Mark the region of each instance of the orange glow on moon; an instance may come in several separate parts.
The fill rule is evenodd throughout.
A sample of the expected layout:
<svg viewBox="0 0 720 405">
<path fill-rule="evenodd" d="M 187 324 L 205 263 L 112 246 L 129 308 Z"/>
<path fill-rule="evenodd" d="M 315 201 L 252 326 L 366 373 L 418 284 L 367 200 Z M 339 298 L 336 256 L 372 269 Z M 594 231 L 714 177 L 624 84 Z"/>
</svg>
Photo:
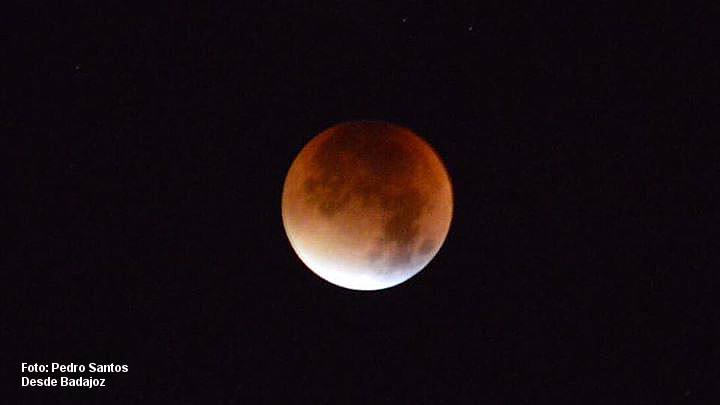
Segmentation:
<svg viewBox="0 0 720 405">
<path fill-rule="evenodd" d="M 320 277 L 338 286 L 356 290 L 378 290 L 402 283 L 423 269 L 438 252 L 448 233 L 452 215 L 452 188 L 446 169 L 435 152 L 425 141 L 408 129 L 382 122 L 359 121 L 339 124 L 320 133 L 303 148 L 291 165 L 284 184 L 282 199 L 282 218 L 287 235 L 293 248 L 304 264 Z"/>
</svg>

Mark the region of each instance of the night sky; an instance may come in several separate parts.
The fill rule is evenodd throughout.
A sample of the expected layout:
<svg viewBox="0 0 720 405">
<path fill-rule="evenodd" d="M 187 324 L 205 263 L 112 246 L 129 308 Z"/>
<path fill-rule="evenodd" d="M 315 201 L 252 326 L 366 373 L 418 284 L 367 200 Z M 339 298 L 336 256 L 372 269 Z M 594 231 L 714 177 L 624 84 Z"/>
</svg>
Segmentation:
<svg viewBox="0 0 720 405">
<path fill-rule="evenodd" d="M 10 154 L 5 196 L 9 243 L 2 253 L 2 334 L 11 343 L 3 345 L 3 385 L 18 389 L 18 404 L 62 403 L 247 404 L 280 401 L 287 403 L 664 404 L 711 403 L 711 372 L 720 357 L 717 339 L 708 344 L 719 313 L 709 302 L 717 267 L 710 268 L 711 232 L 717 241 L 717 223 L 703 217 L 718 203 L 699 194 L 717 181 L 717 153 L 712 166 L 694 156 L 716 150 L 709 141 L 710 86 L 717 85 L 718 50 L 707 44 L 711 22 L 704 10 L 570 5 L 558 8 L 506 2 L 499 6 L 393 5 L 357 1 L 330 6 L 249 5 L 236 0 L 218 5 L 110 6 L 78 1 L 49 6 L 26 1 L 12 23 L 5 69 L 13 72 L 1 98 L 4 152 Z M 444 246 L 425 269 L 402 285 L 374 292 L 349 291 L 323 281 L 306 268 L 292 250 L 283 228 L 280 209 L 283 180 L 294 157 L 313 136 L 340 121 L 385 120 L 414 130 L 432 145 L 447 166 L 454 190 L 454 217 Z M 107 388 L 20 388 L 21 363 L 128 364 L 129 373 L 106 374 Z"/>
</svg>

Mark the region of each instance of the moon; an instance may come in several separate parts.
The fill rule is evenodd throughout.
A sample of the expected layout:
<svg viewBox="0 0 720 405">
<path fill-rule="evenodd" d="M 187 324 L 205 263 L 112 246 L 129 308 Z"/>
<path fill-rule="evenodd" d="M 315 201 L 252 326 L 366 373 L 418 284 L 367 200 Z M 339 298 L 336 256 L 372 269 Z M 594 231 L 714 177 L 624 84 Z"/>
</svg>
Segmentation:
<svg viewBox="0 0 720 405">
<path fill-rule="evenodd" d="M 285 179 L 282 196 L 282 220 L 290 244 L 303 263 L 319 277 L 338 286 L 354 290 L 377 290 L 395 286 L 407 280 L 422 270 L 439 251 L 448 233 L 452 216 L 453 200 L 450 178 L 441 160 L 430 145 L 409 129 L 381 121 L 356 121 L 338 124 L 319 133 L 299 153 L 292 163 Z"/>
</svg>

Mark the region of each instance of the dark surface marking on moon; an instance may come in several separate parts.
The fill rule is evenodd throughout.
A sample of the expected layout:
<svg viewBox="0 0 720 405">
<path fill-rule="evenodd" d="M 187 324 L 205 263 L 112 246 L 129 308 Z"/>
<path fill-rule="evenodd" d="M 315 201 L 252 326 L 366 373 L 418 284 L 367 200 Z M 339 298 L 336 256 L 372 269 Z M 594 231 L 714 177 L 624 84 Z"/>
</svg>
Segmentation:
<svg viewBox="0 0 720 405">
<path fill-rule="evenodd" d="M 390 266 L 403 266 L 408 264 L 411 260 L 412 253 L 412 249 L 404 249 L 390 257 L 389 262 Z"/>
<path fill-rule="evenodd" d="M 392 213 L 389 219 L 384 226 L 384 240 L 396 243 L 398 251 L 390 261 L 394 264 L 404 264 L 409 262 L 414 250 L 414 246 L 419 234 L 419 220 L 422 215 L 422 211 L 427 203 L 426 198 L 417 190 L 411 189 L 394 198 L 389 200 L 386 209 Z"/>
<path fill-rule="evenodd" d="M 435 241 L 434 241 L 430 239 L 427 239 L 423 241 L 418 250 L 418 253 L 422 255 L 426 255 L 432 252 L 432 251 L 435 246 Z"/>
<path fill-rule="evenodd" d="M 383 254 L 381 249 L 375 249 L 371 250 L 367 257 L 370 262 L 376 262 L 381 258 Z"/>
</svg>

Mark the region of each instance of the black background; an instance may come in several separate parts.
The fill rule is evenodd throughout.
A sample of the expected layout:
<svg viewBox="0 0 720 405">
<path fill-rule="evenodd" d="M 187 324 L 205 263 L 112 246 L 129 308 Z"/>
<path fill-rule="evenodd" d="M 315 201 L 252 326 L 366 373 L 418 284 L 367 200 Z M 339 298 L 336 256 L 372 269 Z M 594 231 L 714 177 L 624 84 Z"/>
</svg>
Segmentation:
<svg viewBox="0 0 720 405">
<path fill-rule="evenodd" d="M 11 16 L 3 120 L 11 165 L 7 195 L 10 243 L 3 253 L 3 335 L 11 338 L 3 358 L 3 384 L 19 390 L 18 403 L 256 403 L 275 400 L 297 403 L 431 403 L 526 404 L 549 403 L 706 403 L 716 382 L 710 376 L 720 354 L 710 332 L 719 315 L 709 299 L 715 276 L 710 269 L 711 240 L 717 240 L 716 223 L 703 217 L 714 205 L 699 192 L 712 186 L 718 168 L 695 157 L 714 150 L 702 137 L 716 134 L 706 117 L 718 67 L 716 50 L 708 40 L 711 23 L 707 10 L 569 5 L 555 9 L 521 3 L 405 6 L 359 2 L 328 6 L 223 5 L 100 6 L 94 2 L 69 2 L 55 7 L 24 1 L 21 14 Z M 431 143 L 448 167 L 455 193 L 454 218 L 445 245 L 426 269 L 400 286 L 375 292 L 346 291 L 321 280 L 303 266 L 287 242 L 280 216 L 281 186 L 292 159 L 315 134 L 339 122 L 360 119 L 386 120 L 413 129 Z M 128 364 L 128 374 L 106 374 L 107 388 L 19 388 L 21 374 L 20 363 Z"/>
</svg>

